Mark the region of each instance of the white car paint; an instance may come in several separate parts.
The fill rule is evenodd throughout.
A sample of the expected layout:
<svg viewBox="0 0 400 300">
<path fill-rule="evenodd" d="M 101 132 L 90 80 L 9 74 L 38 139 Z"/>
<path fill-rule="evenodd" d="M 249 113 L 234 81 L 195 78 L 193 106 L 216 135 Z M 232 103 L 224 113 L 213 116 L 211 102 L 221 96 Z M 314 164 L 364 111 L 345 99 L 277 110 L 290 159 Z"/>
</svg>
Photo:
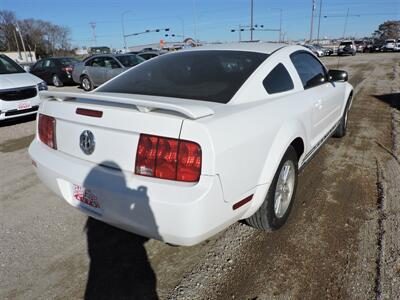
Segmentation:
<svg viewBox="0 0 400 300">
<path fill-rule="evenodd" d="M 29 149 L 38 176 L 53 191 L 72 205 L 88 215 L 132 232 L 178 245 L 192 245 L 202 241 L 237 221 L 251 216 L 261 206 L 284 153 L 294 139 L 302 139 L 305 149 L 299 160 L 300 168 L 333 132 L 342 116 L 353 87 L 346 82 L 327 82 L 316 87 L 304 90 L 301 80 L 289 56 L 296 51 L 311 52 L 300 46 L 288 46 L 283 44 L 241 43 L 200 47 L 189 51 L 218 50 L 232 50 L 261 52 L 271 54 L 250 76 L 227 104 L 163 97 L 92 92 L 87 94 L 80 94 L 48 92 L 42 93 L 43 103 L 38 112 L 56 118 L 57 151 L 49 148 L 36 137 Z M 194 184 L 134 175 L 136 147 L 141 133 L 182 139 L 197 142 L 202 148 L 202 163 L 200 180 Z M 291 91 L 268 95 L 262 83 L 271 70 L 280 63 L 284 64 L 295 86 Z M 102 207 L 98 210 L 87 207 L 73 197 L 73 184 L 83 186 L 94 192 Z M 91 130 L 96 138 L 96 150 L 90 155 L 83 154 L 79 146 L 79 136 L 85 130 Z M 102 118 L 85 117 L 75 113 L 77 107 L 104 111 Z M 251 195 L 252 200 L 238 209 L 233 209 L 234 204 Z"/>
<path fill-rule="evenodd" d="M 36 114 L 36 111 L 24 112 L 24 109 L 28 109 L 39 105 L 41 101 L 38 93 L 38 89 L 37 85 L 43 81 L 35 76 L 29 73 L 25 72 L 26 73 L 4 74 L 0 74 L 0 93 L 7 91 L 14 91 L 20 88 L 31 87 L 35 88 L 37 92 L 35 96 L 26 99 L 9 101 L 2 100 L 0 95 L 0 120 L 8 119 L 32 114 Z M 11 112 L 19 112 L 15 115 L 5 116 Z"/>
</svg>

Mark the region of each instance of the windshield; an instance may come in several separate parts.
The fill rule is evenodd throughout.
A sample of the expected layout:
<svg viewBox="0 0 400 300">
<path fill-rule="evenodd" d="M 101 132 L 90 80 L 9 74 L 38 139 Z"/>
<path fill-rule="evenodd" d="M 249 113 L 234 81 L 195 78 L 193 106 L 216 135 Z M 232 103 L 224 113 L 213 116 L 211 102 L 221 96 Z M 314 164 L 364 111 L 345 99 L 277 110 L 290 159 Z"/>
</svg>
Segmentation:
<svg viewBox="0 0 400 300">
<path fill-rule="evenodd" d="M 268 56 L 267 54 L 254 52 L 215 50 L 202 50 L 198 51 L 184 51 L 179 53 L 163 55 L 153 60 L 149 60 L 126 72 L 115 80 L 110 81 L 96 91 L 103 92 L 137 94 L 172 97 L 223 103 L 227 103 L 247 79 L 254 71 Z"/>
<path fill-rule="evenodd" d="M 25 73 L 25 70 L 15 62 L 11 59 L 6 56 L 0 56 L 0 74 L 6 74 L 21 73 Z"/>
<path fill-rule="evenodd" d="M 142 58 L 135 55 L 122 55 L 116 57 L 124 67 L 132 67 L 146 60 Z"/>
<path fill-rule="evenodd" d="M 79 60 L 78 60 L 74 58 L 61 58 L 60 61 L 61 65 L 65 66 L 69 66 L 79 63 Z"/>
</svg>

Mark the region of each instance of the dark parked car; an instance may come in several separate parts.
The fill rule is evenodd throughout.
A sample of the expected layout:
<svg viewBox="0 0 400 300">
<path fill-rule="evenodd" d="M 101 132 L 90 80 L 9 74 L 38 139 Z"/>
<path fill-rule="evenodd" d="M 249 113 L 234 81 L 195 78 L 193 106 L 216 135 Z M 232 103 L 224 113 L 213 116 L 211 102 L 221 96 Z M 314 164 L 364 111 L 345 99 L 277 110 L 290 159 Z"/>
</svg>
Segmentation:
<svg viewBox="0 0 400 300">
<path fill-rule="evenodd" d="M 356 40 L 354 43 L 356 47 L 356 51 L 362 53 L 364 53 L 367 45 L 365 41 L 361 40 Z"/>
<path fill-rule="evenodd" d="M 115 55 L 109 54 L 104 55 L 96 55 L 88 58 L 83 62 L 75 65 L 72 75 L 74 81 L 80 84 L 85 91 L 89 91 L 121 73 L 126 70 L 146 60 L 134 54 L 119 54 Z"/>
<path fill-rule="evenodd" d="M 356 55 L 356 47 L 353 41 L 342 41 L 339 46 L 338 49 L 337 53 L 339 56 L 344 55 Z"/>
<path fill-rule="evenodd" d="M 373 44 L 372 45 L 370 48 L 370 52 L 381 52 L 382 50 L 382 48 L 384 44 L 381 42 L 377 42 Z"/>
<path fill-rule="evenodd" d="M 49 58 L 40 60 L 30 68 L 30 72 L 44 81 L 49 84 L 53 84 L 54 86 L 59 87 L 63 86 L 64 84 L 73 83 L 72 76 L 73 69 L 75 64 L 79 63 L 79 60 L 71 57 L 56 57 L 54 58 Z"/>
</svg>

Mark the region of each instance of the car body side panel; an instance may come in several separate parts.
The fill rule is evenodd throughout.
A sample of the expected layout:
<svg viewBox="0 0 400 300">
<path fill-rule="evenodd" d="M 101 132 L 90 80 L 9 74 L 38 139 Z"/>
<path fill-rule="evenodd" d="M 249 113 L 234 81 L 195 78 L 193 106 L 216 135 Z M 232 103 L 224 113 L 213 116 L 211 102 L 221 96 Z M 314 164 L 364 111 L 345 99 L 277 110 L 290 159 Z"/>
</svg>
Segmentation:
<svg viewBox="0 0 400 300">
<path fill-rule="evenodd" d="M 309 124 L 302 124 L 307 122 L 309 114 L 308 105 L 292 105 L 298 101 L 298 97 L 295 93 L 291 96 L 262 101 L 256 103 L 237 105 L 225 108 L 224 112 L 216 112 L 217 117 L 212 117 L 201 119 L 195 122 L 185 120 L 182 127 L 181 138 L 195 140 L 207 141 L 203 154 L 205 161 L 205 168 L 209 168 L 207 162 L 211 165 L 215 162 L 214 168 L 202 170 L 220 175 L 226 202 L 237 202 L 245 192 L 255 188 L 259 184 L 266 184 L 271 178 L 263 177 L 262 172 L 268 156 L 272 152 L 282 156 L 286 149 L 282 151 L 281 146 L 273 145 L 281 143 L 286 147 L 298 134 L 306 139 L 307 134 L 304 129 Z M 195 133 L 194 128 L 199 127 L 198 123 L 203 123 L 205 133 Z M 290 124 L 290 120 L 296 120 L 302 116 L 295 124 L 288 127 L 283 126 Z M 275 173 L 276 167 L 270 164 L 271 173 Z M 286 114 L 280 114 L 283 110 Z"/>
</svg>

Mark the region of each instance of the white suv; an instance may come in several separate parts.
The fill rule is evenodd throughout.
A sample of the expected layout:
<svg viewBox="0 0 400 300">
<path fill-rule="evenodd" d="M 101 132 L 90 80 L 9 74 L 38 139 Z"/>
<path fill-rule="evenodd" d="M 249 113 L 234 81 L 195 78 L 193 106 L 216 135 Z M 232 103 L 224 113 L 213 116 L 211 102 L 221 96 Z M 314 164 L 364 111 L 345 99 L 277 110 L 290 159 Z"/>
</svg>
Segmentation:
<svg viewBox="0 0 400 300">
<path fill-rule="evenodd" d="M 42 90 L 47 90 L 47 84 L 37 77 L 25 71 L 24 69 L 11 59 L 5 55 L 0 55 L 0 120 L 33 114 L 35 114 L 39 108 L 40 100 L 38 92 Z"/>
<path fill-rule="evenodd" d="M 396 49 L 396 40 L 394 39 L 387 39 L 384 44 L 382 49 L 386 52 L 387 51 L 395 51 Z"/>
</svg>

